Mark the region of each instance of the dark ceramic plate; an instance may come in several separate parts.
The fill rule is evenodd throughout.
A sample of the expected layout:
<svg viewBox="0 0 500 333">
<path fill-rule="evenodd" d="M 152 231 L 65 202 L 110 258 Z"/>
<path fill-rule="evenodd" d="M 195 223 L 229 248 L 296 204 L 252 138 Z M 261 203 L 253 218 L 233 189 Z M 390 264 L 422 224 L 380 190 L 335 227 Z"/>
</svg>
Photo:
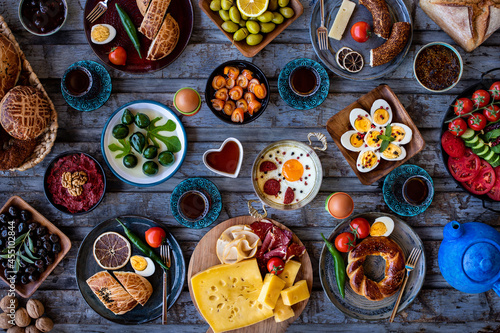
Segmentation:
<svg viewBox="0 0 500 333">
<path fill-rule="evenodd" d="M 218 118 L 227 123 L 235 125 L 243 125 L 252 122 L 262 115 L 268 105 L 270 96 L 270 89 L 268 81 L 262 70 L 252 63 L 242 60 L 231 60 L 220 65 L 212 72 L 207 81 L 205 93 L 205 101 L 210 109 Z M 215 98 L 215 94 L 216 90 L 212 87 L 213 78 L 217 75 L 223 75 L 223 71 L 226 66 L 234 66 L 239 68 L 240 72 L 244 69 L 248 69 L 253 72 L 255 78 L 259 79 L 260 82 L 265 84 L 267 92 L 266 97 L 261 101 L 262 107 L 258 112 L 251 116 L 247 113 L 245 113 L 245 117 L 243 123 L 236 123 L 231 120 L 231 116 L 226 115 L 223 111 L 217 111 L 212 106 L 211 100 Z"/>
<path fill-rule="evenodd" d="M 102 201 L 104 197 L 106 190 L 106 177 L 103 169 L 101 165 L 95 158 L 88 154 L 83 152 L 77 151 L 70 151 L 57 155 L 55 158 L 51 160 L 45 172 L 44 177 L 43 183 L 44 187 L 44 193 L 47 199 L 51 204 L 54 207 L 58 210 L 66 214 L 72 215 L 76 216 L 86 214 L 90 212 L 96 208 Z M 97 203 L 87 211 L 82 211 L 77 213 L 73 213 L 69 212 L 67 208 L 54 202 L 51 194 L 48 189 L 47 179 L 49 176 L 53 166 L 60 158 L 75 154 L 82 154 L 92 159 L 96 164 L 102 175 L 104 188 L 101 197 Z"/>
<path fill-rule="evenodd" d="M 138 305 L 132 310 L 122 315 L 116 315 L 106 308 L 99 300 L 88 286 L 86 282 L 87 279 L 103 269 L 98 265 L 93 256 L 93 245 L 96 238 L 103 233 L 113 231 L 125 236 L 123 229 L 116 220 L 117 219 L 113 218 L 98 224 L 85 238 L 80 246 L 77 257 L 76 270 L 76 277 L 79 289 L 83 297 L 89 306 L 97 313 L 104 318 L 113 322 L 120 324 L 139 324 L 151 321 L 161 316 L 162 310 L 163 271 L 159 265 L 155 263 L 155 273 L 146 279 L 152 284 L 153 289 L 153 293 L 148 301 L 144 306 Z M 185 263 L 181 248 L 175 238 L 167 230 L 167 240 L 172 250 L 172 263 L 168 275 L 169 281 L 168 308 L 171 308 L 180 295 L 185 281 L 186 270 Z M 139 236 L 144 240 L 144 234 L 150 227 L 161 227 L 167 229 L 162 225 L 147 218 L 136 216 L 120 216 L 119 219 L 134 233 Z M 145 255 L 132 244 L 132 255 Z M 134 272 L 130 263 L 118 271 L 127 271 Z M 159 250 L 155 249 L 155 250 L 159 256 Z M 114 275 L 109 271 L 112 276 Z"/>
<path fill-rule="evenodd" d="M 342 298 L 337 288 L 333 258 L 325 246 L 323 246 L 319 264 L 321 284 L 327 296 L 336 307 L 345 314 L 351 317 L 363 320 L 380 320 L 389 318 L 391 314 L 400 291 L 391 296 L 379 301 L 371 301 L 362 296 L 355 293 L 350 286 L 348 277 L 346 275 L 345 294 L 345 298 Z M 395 225 L 394 230 L 389 237 L 399 245 L 407 258 L 413 248 L 418 248 L 422 250 L 422 254 L 419 259 L 415 268 L 410 275 L 399 306 L 398 312 L 403 311 L 416 298 L 422 287 L 424 280 L 426 269 L 426 260 L 422 241 L 409 225 L 397 217 L 392 215 L 374 212 L 370 212 L 350 217 L 342 221 L 333 231 L 328 238 L 332 243 L 340 233 L 349 231 L 349 224 L 354 218 L 362 217 L 368 220 L 372 224 L 376 218 L 383 216 L 387 216 L 393 219 Z M 368 277 L 378 281 L 382 280 L 384 276 L 385 260 L 378 256 L 371 256 L 373 259 L 367 259 L 363 266 Z M 341 253 L 347 267 L 347 253 Z"/>
<path fill-rule="evenodd" d="M 96 55 L 106 64 L 111 67 L 124 72 L 135 74 L 147 73 L 157 71 L 163 69 L 177 59 L 184 50 L 188 43 L 192 33 L 194 16 L 192 4 L 190 0 L 186 0 L 172 1 L 167 11 L 178 23 L 180 31 L 180 36 L 177 44 L 174 50 L 166 57 L 157 61 L 153 61 L 145 60 L 151 41 L 138 31 L 137 34 L 140 42 L 142 59 L 141 60 L 122 24 L 116 9 L 115 2 L 128 14 L 136 28 L 140 27 L 143 18 L 136 4 L 135 0 L 126 1 L 122 0 L 114 1 L 108 3 L 108 10 L 97 20 L 91 24 L 86 18 L 87 16 L 97 4 L 100 0 L 87 0 L 85 5 L 83 21 L 85 33 L 87 41 Z M 117 35 L 110 43 L 102 45 L 93 44 L 90 37 L 91 27 L 96 24 L 107 24 L 111 25 L 116 29 Z M 120 46 L 124 47 L 127 53 L 127 60 L 125 66 L 113 65 L 108 58 L 108 54 L 114 46 Z"/>
</svg>

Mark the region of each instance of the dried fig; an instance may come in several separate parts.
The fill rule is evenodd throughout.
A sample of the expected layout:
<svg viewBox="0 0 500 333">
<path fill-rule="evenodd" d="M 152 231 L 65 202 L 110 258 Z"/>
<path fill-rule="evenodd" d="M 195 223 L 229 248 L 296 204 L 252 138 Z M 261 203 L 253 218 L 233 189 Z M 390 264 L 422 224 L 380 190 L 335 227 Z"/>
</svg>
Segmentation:
<svg viewBox="0 0 500 333">
<path fill-rule="evenodd" d="M 38 300 L 34 299 L 30 299 L 27 303 L 26 305 L 26 309 L 28 313 L 28 314 L 31 318 L 36 319 L 40 317 L 44 314 L 44 307 L 42 303 Z"/>
<path fill-rule="evenodd" d="M 42 332 L 46 333 L 47 332 L 51 331 L 54 325 L 52 320 L 50 318 L 46 317 L 41 317 L 36 320 L 36 328 Z"/>
<path fill-rule="evenodd" d="M 31 318 L 30 318 L 26 309 L 22 307 L 20 307 L 15 313 L 15 321 L 16 325 L 20 327 L 24 327 L 28 326 L 31 322 Z"/>
<path fill-rule="evenodd" d="M 7 329 L 13 326 L 15 326 L 14 325 L 8 322 L 12 320 L 11 319 L 8 314 L 4 312 L 0 314 L 0 328 L 3 329 Z"/>
<path fill-rule="evenodd" d="M 0 307 L 3 311 L 8 313 L 11 309 L 16 310 L 18 306 L 18 301 L 16 297 L 11 296 L 7 295 L 8 296 L 3 297 L 0 302 Z"/>
</svg>

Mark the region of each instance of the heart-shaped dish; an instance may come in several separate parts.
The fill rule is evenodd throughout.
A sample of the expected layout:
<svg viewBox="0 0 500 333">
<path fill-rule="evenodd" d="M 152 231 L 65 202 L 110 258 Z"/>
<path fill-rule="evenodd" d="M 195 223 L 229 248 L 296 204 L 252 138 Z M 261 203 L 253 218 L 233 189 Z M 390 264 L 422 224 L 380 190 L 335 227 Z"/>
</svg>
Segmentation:
<svg viewBox="0 0 500 333">
<path fill-rule="evenodd" d="M 213 172 L 226 177 L 237 178 L 238 174 L 239 174 L 243 158 L 243 148 L 240 141 L 238 139 L 230 137 L 226 139 L 218 149 L 210 149 L 205 152 L 203 156 L 203 162 L 206 167 Z M 236 147 L 238 151 L 235 151 Z"/>
</svg>

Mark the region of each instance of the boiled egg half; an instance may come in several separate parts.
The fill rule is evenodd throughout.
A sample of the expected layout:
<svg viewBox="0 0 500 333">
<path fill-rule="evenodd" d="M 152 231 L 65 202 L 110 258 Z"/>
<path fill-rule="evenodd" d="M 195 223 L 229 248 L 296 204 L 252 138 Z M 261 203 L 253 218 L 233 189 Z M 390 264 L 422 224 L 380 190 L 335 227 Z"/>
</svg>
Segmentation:
<svg viewBox="0 0 500 333">
<path fill-rule="evenodd" d="M 385 126 L 391 122 L 393 117 L 391 108 L 387 102 L 383 99 L 377 99 L 372 105 L 370 113 L 371 114 L 372 122 L 377 126 Z"/>
<path fill-rule="evenodd" d="M 361 133 L 365 133 L 369 131 L 372 127 L 372 121 L 371 117 L 368 113 L 368 112 L 364 110 L 359 108 L 354 108 L 350 113 L 349 118 L 351 126 L 357 131 Z"/>
<path fill-rule="evenodd" d="M 376 219 L 372 225 L 370 229 L 370 236 L 375 236 L 373 237 L 382 236 L 387 237 L 393 232 L 394 228 L 394 222 L 391 218 L 382 216 Z"/>
<path fill-rule="evenodd" d="M 369 172 L 378 166 L 378 165 L 380 161 L 380 154 L 378 151 L 374 150 L 371 148 L 366 148 L 360 152 L 358 156 L 357 163 L 356 163 L 358 171 L 362 172 L 363 173 Z"/>
<path fill-rule="evenodd" d="M 108 24 L 97 24 L 92 27 L 91 32 L 91 40 L 93 43 L 101 45 L 106 44 L 110 42 L 115 38 L 116 34 L 116 29 L 112 26 Z"/>
<path fill-rule="evenodd" d="M 364 147 L 364 138 L 365 134 L 363 133 L 359 133 L 359 132 L 355 130 L 351 130 L 346 132 L 341 136 L 340 140 L 343 147 L 350 151 L 357 152 L 361 151 Z"/>
<path fill-rule="evenodd" d="M 391 126 L 391 136 L 396 140 L 392 141 L 397 144 L 402 145 L 406 144 L 410 142 L 412 138 L 412 131 L 407 125 L 400 123 L 392 123 Z"/>
<path fill-rule="evenodd" d="M 140 275 L 144 277 L 148 277 L 154 274 L 155 270 L 155 266 L 153 261 L 150 258 L 137 255 L 130 257 L 130 262 L 136 274 Z"/>
<path fill-rule="evenodd" d="M 382 152 L 381 153 L 381 158 L 385 160 L 392 161 L 398 161 L 404 159 L 406 156 L 406 151 L 404 147 L 397 145 L 393 143 L 389 143 L 389 144 L 386 149 Z"/>
</svg>

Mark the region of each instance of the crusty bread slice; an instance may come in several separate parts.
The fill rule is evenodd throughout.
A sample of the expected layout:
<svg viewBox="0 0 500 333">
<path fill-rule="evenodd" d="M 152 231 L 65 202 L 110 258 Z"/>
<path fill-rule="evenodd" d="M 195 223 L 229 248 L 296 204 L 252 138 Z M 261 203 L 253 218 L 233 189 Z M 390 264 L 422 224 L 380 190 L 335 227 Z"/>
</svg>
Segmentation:
<svg viewBox="0 0 500 333">
<path fill-rule="evenodd" d="M 139 31 L 149 39 L 152 40 L 155 38 L 161 27 L 167 10 L 170 4 L 170 0 L 151 0 L 149 6 L 145 12 L 143 20 L 139 29 Z"/>
<path fill-rule="evenodd" d="M 141 14 L 142 15 L 144 16 L 146 12 L 148 7 L 151 0 L 136 0 L 136 3 L 138 7 Z"/>
<path fill-rule="evenodd" d="M 159 32 L 151 44 L 146 58 L 153 61 L 162 59 L 171 53 L 175 48 L 179 39 L 180 34 L 180 30 L 177 21 L 169 14 L 167 14 Z"/>
<path fill-rule="evenodd" d="M 127 272 L 117 271 L 113 272 L 115 276 L 128 293 L 140 304 L 144 306 L 151 296 L 153 292 L 153 288 L 150 282 L 144 277 L 132 272 Z"/>
<path fill-rule="evenodd" d="M 115 314 L 120 315 L 124 314 L 133 309 L 138 303 L 107 271 L 101 271 L 91 277 L 86 281 L 89 287 L 103 304 L 107 308 Z"/>
</svg>

